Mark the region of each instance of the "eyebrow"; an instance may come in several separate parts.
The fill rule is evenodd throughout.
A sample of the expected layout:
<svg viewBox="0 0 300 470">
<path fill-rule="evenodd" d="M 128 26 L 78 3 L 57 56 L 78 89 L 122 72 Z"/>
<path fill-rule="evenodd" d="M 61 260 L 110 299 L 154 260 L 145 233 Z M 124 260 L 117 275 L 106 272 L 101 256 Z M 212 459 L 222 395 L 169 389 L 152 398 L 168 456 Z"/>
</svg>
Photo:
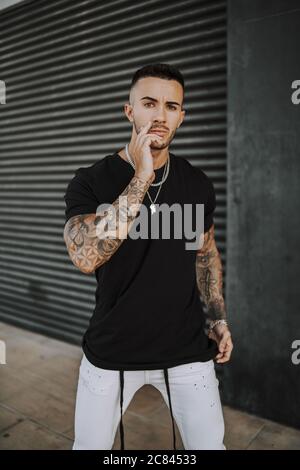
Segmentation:
<svg viewBox="0 0 300 470">
<path fill-rule="evenodd" d="M 158 102 L 158 100 L 154 98 L 147 96 L 144 97 L 140 99 L 143 100 L 145 99 L 150 100 L 155 102 Z M 165 103 L 169 104 L 173 104 L 176 105 L 181 106 L 178 102 L 172 101 L 168 101 Z"/>
</svg>

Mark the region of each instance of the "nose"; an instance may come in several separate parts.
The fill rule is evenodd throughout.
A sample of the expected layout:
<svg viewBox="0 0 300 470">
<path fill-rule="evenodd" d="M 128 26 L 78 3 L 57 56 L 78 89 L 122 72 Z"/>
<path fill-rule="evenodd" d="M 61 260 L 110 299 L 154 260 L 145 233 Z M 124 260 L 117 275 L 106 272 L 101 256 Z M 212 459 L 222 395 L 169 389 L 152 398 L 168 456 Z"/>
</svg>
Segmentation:
<svg viewBox="0 0 300 470">
<path fill-rule="evenodd" d="M 165 123 L 166 121 L 166 110 L 164 106 L 165 105 L 160 105 L 162 106 L 157 106 L 153 117 L 153 121 L 159 123 Z"/>
</svg>

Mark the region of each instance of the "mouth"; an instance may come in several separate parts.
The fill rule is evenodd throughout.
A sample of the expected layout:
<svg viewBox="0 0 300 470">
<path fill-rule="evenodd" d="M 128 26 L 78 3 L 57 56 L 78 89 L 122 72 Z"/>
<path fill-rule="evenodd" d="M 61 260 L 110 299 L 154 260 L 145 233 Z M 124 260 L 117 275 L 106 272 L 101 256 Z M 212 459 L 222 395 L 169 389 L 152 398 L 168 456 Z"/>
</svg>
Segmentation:
<svg viewBox="0 0 300 470">
<path fill-rule="evenodd" d="M 168 132 L 166 130 L 158 129 L 152 129 L 148 132 L 150 133 L 154 133 L 160 136 L 162 136 Z"/>
</svg>

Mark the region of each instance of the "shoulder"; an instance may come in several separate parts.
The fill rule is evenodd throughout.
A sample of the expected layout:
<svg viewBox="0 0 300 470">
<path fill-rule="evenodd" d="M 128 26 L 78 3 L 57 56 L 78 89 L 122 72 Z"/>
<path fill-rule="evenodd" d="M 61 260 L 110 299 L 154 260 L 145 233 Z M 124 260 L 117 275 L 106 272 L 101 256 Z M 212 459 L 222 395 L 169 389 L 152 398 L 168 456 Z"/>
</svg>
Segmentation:
<svg viewBox="0 0 300 470">
<path fill-rule="evenodd" d="M 87 186 L 93 189 L 94 187 L 98 185 L 101 180 L 101 178 L 105 178 L 107 164 L 107 160 L 109 156 L 107 156 L 100 160 L 99 160 L 88 166 L 82 166 L 77 168 L 73 173 L 69 182 L 69 186 L 71 185 L 73 186 L 77 184 Z"/>
<path fill-rule="evenodd" d="M 72 199 L 87 198 L 97 200 L 101 197 L 101 192 L 105 186 L 107 178 L 107 173 L 106 169 L 107 163 L 107 156 L 102 159 L 88 166 L 81 166 L 76 169 L 67 184 L 66 191 L 65 189 L 64 199 Z"/>
<path fill-rule="evenodd" d="M 84 180 L 87 182 L 92 183 L 99 179 L 97 178 L 103 174 L 105 174 L 107 165 L 107 160 L 109 156 L 107 156 L 100 160 L 99 160 L 88 166 L 82 166 L 76 169 L 74 175 L 75 176 Z"/>
<path fill-rule="evenodd" d="M 207 188 L 209 191 L 213 185 L 212 181 L 209 177 L 200 167 L 193 164 L 186 158 L 177 156 L 174 156 L 176 163 L 182 172 L 184 172 L 191 182 L 195 182 L 197 185 L 201 184 L 201 186 Z"/>
</svg>

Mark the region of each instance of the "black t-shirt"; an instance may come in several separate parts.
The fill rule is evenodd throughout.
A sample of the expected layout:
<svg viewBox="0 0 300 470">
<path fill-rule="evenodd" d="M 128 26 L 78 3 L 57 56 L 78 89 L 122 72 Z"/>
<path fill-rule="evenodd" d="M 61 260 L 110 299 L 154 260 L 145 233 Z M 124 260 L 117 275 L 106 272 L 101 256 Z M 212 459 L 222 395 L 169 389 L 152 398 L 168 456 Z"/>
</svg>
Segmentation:
<svg viewBox="0 0 300 470">
<path fill-rule="evenodd" d="M 97 286 L 95 294 L 96 304 L 82 342 L 83 351 L 90 362 L 98 367 L 114 370 L 149 370 L 166 368 L 197 361 L 207 361 L 217 356 L 218 350 L 216 342 L 208 338 L 204 330 L 205 322 L 196 279 L 196 249 L 186 250 L 186 238 L 132 238 L 128 235 L 110 259 L 95 271 Z M 119 197 L 134 176 L 134 168 L 116 152 L 87 167 L 79 167 L 68 186 L 64 197 L 66 204 L 66 222 L 74 215 L 96 213 L 98 206 L 103 203 L 112 203 Z M 213 223 L 213 214 L 216 204 L 215 192 L 212 182 L 202 170 L 193 166 L 185 158 L 176 156 L 170 152 L 170 169 L 168 177 L 162 186 L 156 202 L 157 206 L 164 203 L 169 205 L 176 204 L 204 204 L 204 232 L 208 231 Z M 150 228 L 152 218 L 159 215 L 152 214 L 149 207 L 151 203 L 146 192 L 142 202 L 147 207 Z M 165 166 L 155 170 L 155 183 L 161 181 Z M 159 188 L 150 186 L 148 190 L 153 201 Z"/>
</svg>

